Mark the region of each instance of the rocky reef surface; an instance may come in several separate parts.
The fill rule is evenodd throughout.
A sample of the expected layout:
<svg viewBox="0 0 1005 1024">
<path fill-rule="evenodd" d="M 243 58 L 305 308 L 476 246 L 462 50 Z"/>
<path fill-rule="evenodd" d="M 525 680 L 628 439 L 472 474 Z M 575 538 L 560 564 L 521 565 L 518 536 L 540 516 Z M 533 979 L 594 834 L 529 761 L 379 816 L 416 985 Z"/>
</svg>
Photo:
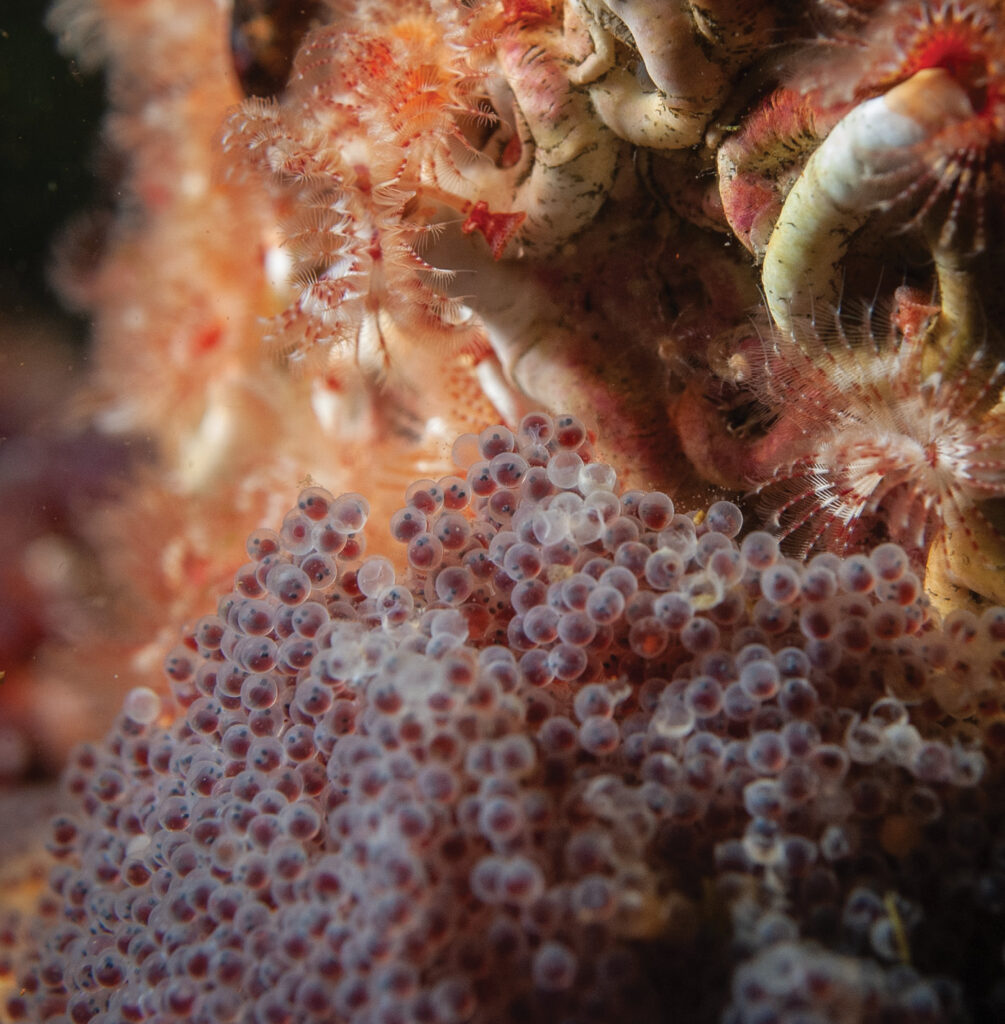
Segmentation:
<svg viewBox="0 0 1005 1024">
<path fill-rule="evenodd" d="M 732 1022 L 997 1019 L 1002 1010 L 1002 809 L 1005 432 L 1002 253 L 1005 13 L 1000 3 L 509 0 L 497 2 L 60 0 L 48 21 L 81 68 L 103 67 L 110 95 L 100 162 L 109 202 L 68 226 L 53 263 L 65 300 L 93 321 L 90 373 L 51 400 L 43 355 L 26 360 L 7 400 L 0 478 L 5 483 L 0 774 L 14 782 L 64 766 L 64 809 L 49 844 L 57 862 L 36 915 L 1 934 L 12 1019 L 281 1020 L 725 1019 Z M 25 888 L 4 882 L 4 905 L 24 904 Z"/>
</svg>

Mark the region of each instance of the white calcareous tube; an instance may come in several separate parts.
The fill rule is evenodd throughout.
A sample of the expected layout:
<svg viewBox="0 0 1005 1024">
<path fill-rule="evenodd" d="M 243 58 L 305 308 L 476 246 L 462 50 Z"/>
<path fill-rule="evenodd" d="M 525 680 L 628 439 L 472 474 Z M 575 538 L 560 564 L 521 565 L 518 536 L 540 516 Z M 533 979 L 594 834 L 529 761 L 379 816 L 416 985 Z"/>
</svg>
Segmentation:
<svg viewBox="0 0 1005 1024">
<path fill-rule="evenodd" d="M 789 193 L 768 243 L 761 280 L 771 316 L 782 331 L 790 334 L 794 319 L 832 306 L 837 298 L 840 267 L 850 240 L 872 212 L 894 201 L 926 174 L 924 145 L 947 126 L 974 116 L 966 91 L 943 69 L 925 69 L 881 96 L 864 102 L 843 118 L 816 151 Z"/>
</svg>

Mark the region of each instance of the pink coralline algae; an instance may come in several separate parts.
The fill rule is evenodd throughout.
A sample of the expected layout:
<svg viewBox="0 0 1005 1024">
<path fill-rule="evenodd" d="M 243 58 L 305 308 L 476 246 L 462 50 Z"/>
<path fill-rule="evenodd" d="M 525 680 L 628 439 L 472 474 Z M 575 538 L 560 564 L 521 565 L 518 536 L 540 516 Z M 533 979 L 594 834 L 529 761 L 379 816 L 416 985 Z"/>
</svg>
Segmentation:
<svg viewBox="0 0 1005 1024">
<path fill-rule="evenodd" d="M 50 881 L 5 1006 L 8 1020 L 71 1022 L 277 1022 L 726 1021 L 730 1024 L 990 1020 L 1002 1012 L 1005 823 L 999 797 L 1005 721 L 998 698 L 1005 669 L 1005 608 L 935 617 L 910 558 L 891 542 L 864 554 L 791 560 L 728 501 L 684 515 L 664 492 L 622 491 L 576 417 L 536 414 L 456 441 L 456 475 L 414 483 L 389 524 L 407 568 L 361 551 L 367 500 L 308 487 L 278 529 L 253 532 L 232 590 L 190 628 L 164 661 L 173 701 L 142 687 L 131 692 L 108 739 L 77 751 L 65 776 L 71 807 L 52 824 Z"/>
</svg>

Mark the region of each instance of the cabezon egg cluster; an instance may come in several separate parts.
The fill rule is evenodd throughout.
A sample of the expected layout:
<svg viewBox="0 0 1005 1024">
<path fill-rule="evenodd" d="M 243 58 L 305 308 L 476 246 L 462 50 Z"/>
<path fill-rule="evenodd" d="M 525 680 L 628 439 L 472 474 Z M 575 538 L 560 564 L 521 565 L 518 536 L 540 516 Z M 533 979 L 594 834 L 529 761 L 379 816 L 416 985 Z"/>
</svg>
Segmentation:
<svg viewBox="0 0 1005 1024">
<path fill-rule="evenodd" d="M 665 493 L 619 492 L 615 470 L 593 460 L 587 432 L 576 418 L 529 414 L 515 433 L 500 425 L 456 442 L 457 476 L 413 484 L 389 528 L 404 547 L 403 572 L 385 557 L 363 558 L 366 499 L 307 488 L 278 529 L 254 532 L 233 587 L 165 659 L 172 702 L 147 689 L 132 691 L 108 740 L 77 752 L 64 778 L 74 808 L 53 823 L 51 881 L 5 1010 L 11 1020 L 398 1024 L 402 1022 L 687 1020 L 828 1021 L 949 1019 L 972 995 L 951 979 L 960 956 L 937 942 L 960 899 L 983 903 L 968 925 L 1000 965 L 1005 886 L 1005 827 L 980 785 L 999 769 L 995 710 L 987 705 L 1005 659 L 1005 609 L 935 622 L 907 555 L 890 543 L 866 555 L 789 560 L 767 532 L 745 534 L 740 509 L 726 501 L 684 516 Z"/>
</svg>

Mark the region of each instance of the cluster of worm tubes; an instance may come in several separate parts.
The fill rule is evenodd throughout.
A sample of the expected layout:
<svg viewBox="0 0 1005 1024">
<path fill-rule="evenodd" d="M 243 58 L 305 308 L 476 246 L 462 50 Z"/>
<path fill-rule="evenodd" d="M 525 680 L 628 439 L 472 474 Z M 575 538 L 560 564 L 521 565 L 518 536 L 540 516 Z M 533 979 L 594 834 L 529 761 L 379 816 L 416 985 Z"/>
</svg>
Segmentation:
<svg viewBox="0 0 1005 1024">
<path fill-rule="evenodd" d="M 50 414 L 47 441 L 68 471 L 46 476 L 30 458 L 22 491 L 65 509 L 56 527 L 13 517 L 14 546 L 31 552 L 7 570 L 10 620 L 28 624 L 3 641 L 10 727 L 29 740 L 14 762 L 57 764 L 71 739 L 108 719 L 124 687 L 149 682 L 172 624 L 198 615 L 232 573 L 241 536 L 272 519 L 296 483 L 311 477 L 337 489 L 357 488 L 363 465 L 375 506 L 392 510 L 408 480 L 447 472 L 450 437 L 537 408 L 580 415 L 630 486 L 659 487 L 696 506 L 727 496 L 781 538 L 788 554 L 847 553 L 890 539 L 910 550 L 941 610 L 1002 600 L 1005 427 L 1001 398 L 1003 144 L 1005 140 L 1005 31 L 1000 3 L 887 0 L 707 3 L 585 0 L 237 1 L 231 6 L 60 0 L 48 22 L 81 68 L 104 67 L 110 96 L 101 160 L 110 206 L 82 214 L 58 246 L 53 273 L 67 301 L 92 318 L 91 366 L 85 382 Z M 100 635 L 99 663 L 80 664 L 72 642 Z"/>
</svg>

